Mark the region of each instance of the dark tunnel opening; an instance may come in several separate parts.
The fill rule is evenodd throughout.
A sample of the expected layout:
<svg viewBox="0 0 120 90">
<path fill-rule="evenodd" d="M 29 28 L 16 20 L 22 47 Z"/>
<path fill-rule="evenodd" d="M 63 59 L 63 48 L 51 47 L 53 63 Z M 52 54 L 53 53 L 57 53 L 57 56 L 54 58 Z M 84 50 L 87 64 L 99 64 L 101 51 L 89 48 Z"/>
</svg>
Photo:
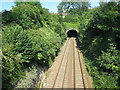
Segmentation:
<svg viewBox="0 0 120 90">
<path fill-rule="evenodd" d="M 67 33 L 67 37 L 77 37 L 77 31 L 75 30 L 69 30 Z"/>
</svg>

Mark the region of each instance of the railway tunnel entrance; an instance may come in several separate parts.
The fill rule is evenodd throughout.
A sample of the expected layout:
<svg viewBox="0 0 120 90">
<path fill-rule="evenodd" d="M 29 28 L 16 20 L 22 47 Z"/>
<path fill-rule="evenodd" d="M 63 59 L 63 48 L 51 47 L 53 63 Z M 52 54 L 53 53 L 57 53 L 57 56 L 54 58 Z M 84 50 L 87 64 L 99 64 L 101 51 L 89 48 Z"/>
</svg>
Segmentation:
<svg viewBox="0 0 120 90">
<path fill-rule="evenodd" d="M 75 30 L 71 30 L 67 31 L 67 37 L 77 37 L 77 31 Z"/>
</svg>

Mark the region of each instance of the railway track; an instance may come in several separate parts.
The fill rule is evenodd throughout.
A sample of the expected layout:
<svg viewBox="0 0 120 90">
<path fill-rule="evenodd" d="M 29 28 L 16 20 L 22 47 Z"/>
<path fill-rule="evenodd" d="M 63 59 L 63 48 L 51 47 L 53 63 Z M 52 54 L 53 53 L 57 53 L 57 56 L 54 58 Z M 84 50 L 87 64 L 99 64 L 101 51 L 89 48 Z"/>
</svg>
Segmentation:
<svg viewBox="0 0 120 90">
<path fill-rule="evenodd" d="M 51 70 L 52 71 L 50 75 L 45 81 L 43 85 L 43 88 L 75 88 L 73 89 L 78 88 L 83 88 L 85 89 L 86 87 L 85 82 L 84 78 L 85 79 L 84 75 L 83 74 L 83 69 L 81 63 L 81 58 L 79 52 L 77 48 L 76 38 L 71 37 L 73 38 L 68 38 L 61 53 L 56 59 L 57 59 L 55 63 L 54 61 L 53 67 L 52 65 Z"/>
</svg>

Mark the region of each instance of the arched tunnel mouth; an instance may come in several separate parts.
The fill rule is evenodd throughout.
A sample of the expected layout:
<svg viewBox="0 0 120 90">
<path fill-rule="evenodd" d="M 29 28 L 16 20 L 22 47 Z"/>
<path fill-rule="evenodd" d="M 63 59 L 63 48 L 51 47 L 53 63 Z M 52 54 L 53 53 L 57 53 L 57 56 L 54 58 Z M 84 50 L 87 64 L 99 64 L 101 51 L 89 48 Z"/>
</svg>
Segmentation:
<svg viewBox="0 0 120 90">
<path fill-rule="evenodd" d="M 67 37 L 77 37 L 77 31 L 75 30 L 69 30 L 67 33 Z"/>
</svg>

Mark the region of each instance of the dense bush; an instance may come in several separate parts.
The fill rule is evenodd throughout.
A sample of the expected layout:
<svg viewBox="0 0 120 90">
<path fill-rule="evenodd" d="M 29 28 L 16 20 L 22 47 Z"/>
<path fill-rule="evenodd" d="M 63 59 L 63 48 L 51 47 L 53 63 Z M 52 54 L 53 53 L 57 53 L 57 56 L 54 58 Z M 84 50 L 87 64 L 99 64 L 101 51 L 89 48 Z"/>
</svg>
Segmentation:
<svg viewBox="0 0 120 90">
<path fill-rule="evenodd" d="M 79 17 L 80 16 L 76 14 L 75 16 L 68 14 L 70 15 L 65 16 L 64 21 L 64 22 L 71 23 L 79 23 L 80 22 Z"/>
<path fill-rule="evenodd" d="M 50 28 L 54 30 L 58 35 L 59 33 L 59 35 L 62 39 L 61 43 L 65 43 L 63 42 L 65 41 L 67 36 L 66 33 L 66 29 L 67 29 L 65 24 L 63 22 L 63 18 L 61 16 L 57 15 L 51 15 L 51 19 L 49 20 L 51 20 L 50 24 Z"/>
<path fill-rule="evenodd" d="M 84 55 L 84 59 L 86 63 L 86 66 L 90 75 L 93 77 L 93 83 L 95 88 L 120 88 L 120 74 L 119 76 L 120 70 L 120 49 L 119 45 L 120 37 L 120 29 L 119 25 L 120 21 L 119 4 L 120 3 L 112 2 L 107 2 L 109 3 L 104 3 L 102 4 L 98 7 L 93 9 L 88 12 L 83 13 L 81 17 L 79 36 L 80 47 Z"/>
<path fill-rule="evenodd" d="M 3 27 L 3 41 L 2 41 L 4 45 L 3 45 L 3 54 L 10 57 L 10 56 L 18 54 L 21 54 L 23 56 L 23 60 L 20 62 L 29 62 L 34 56 L 34 49 L 32 47 L 32 43 L 30 39 L 27 34 L 28 33 L 24 31 L 22 27 L 18 25 L 10 24 L 10 25 Z M 10 46 L 8 50 L 7 48 L 9 47 L 5 47 L 4 49 L 4 46 L 5 46 L 8 45 Z M 12 27 L 10 26 L 12 25 Z M 10 48 L 10 52 L 9 50 Z"/>
<path fill-rule="evenodd" d="M 2 83 L 3 88 L 14 88 L 18 81 L 25 76 L 25 69 L 28 68 L 32 67 L 32 65 L 38 66 L 40 67 L 44 66 L 48 67 L 51 66 L 52 62 L 53 62 L 55 57 L 57 56 L 59 51 L 60 51 L 61 44 L 62 42 L 62 45 L 66 38 L 65 30 L 66 28 L 62 20 L 61 16 L 48 13 L 48 9 L 46 9 L 41 7 L 40 3 L 32 2 L 31 3 L 27 2 L 16 2 L 16 6 L 11 9 L 13 10 L 9 11 L 6 11 L 2 13 L 3 24 L 2 29 L 3 38 L 2 39 L 3 46 L 2 49 L 2 56 L 3 60 L 2 69 Z"/>
<path fill-rule="evenodd" d="M 9 25 L 4 27 L 3 28 L 2 41 L 3 45 L 2 49 L 3 57 L 3 64 L 2 62 L 3 67 L 2 72 L 3 70 L 3 75 L 2 80 L 4 84 L 3 85 L 4 89 L 6 87 L 12 87 L 17 81 L 19 79 L 22 77 L 23 73 L 22 66 L 21 68 L 22 63 L 26 62 L 30 62 L 30 61 L 33 57 L 34 55 L 31 41 L 26 32 L 24 31 L 23 30 L 21 26 L 12 24 Z M 13 84 L 12 85 L 12 86 L 9 85 Z M 10 26 L 12 25 L 12 27 Z"/>
<path fill-rule="evenodd" d="M 12 14 L 13 14 L 15 18 L 16 16 L 16 23 L 17 23 L 23 27 L 23 29 L 27 29 L 34 28 L 34 24 L 35 26 L 37 23 L 37 27 L 35 29 L 39 28 L 43 26 L 42 20 L 42 16 L 40 12 L 40 9 L 35 6 L 34 6 L 27 4 L 22 4 L 17 7 L 14 7 L 12 10 Z"/>
<path fill-rule="evenodd" d="M 51 65 L 51 63 L 54 59 L 60 49 L 60 47 L 59 43 L 61 40 L 61 39 L 58 34 L 54 33 L 55 32 L 50 29 L 45 28 L 41 28 L 37 30 L 33 30 L 28 32 L 29 36 L 32 40 L 34 49 L 35 49 L 35 60 L 40 63 L 47 66 L 47 65 Z"/>
</svg>

